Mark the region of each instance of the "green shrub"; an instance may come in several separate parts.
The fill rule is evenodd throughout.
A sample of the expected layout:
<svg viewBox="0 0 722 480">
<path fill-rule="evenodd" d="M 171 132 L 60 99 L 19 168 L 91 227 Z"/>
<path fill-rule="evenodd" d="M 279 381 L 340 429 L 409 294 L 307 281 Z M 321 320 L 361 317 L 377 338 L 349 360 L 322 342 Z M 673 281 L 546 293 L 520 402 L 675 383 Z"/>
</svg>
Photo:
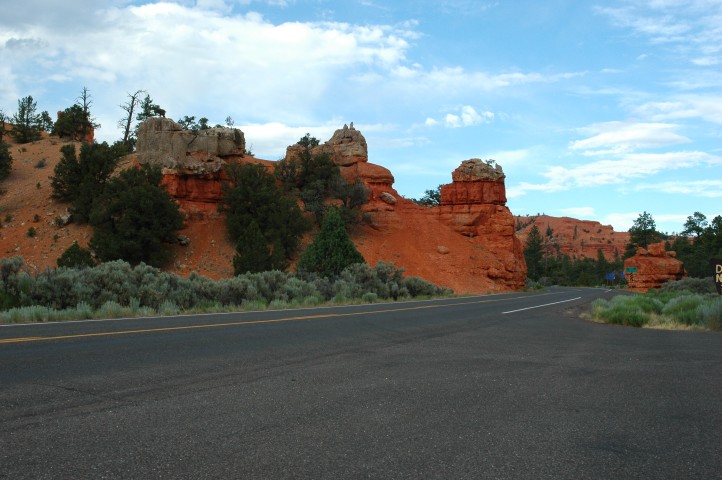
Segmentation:
<svg viewBox="0 0 722 480">
<path fill-rule="evenodd" d="M 722 331 L 722 297 L 717 296 L 711 299 L 707 302 L 698 306 L 696 311 L 699 321 L 699 323 L 704 324 L 711 330 L 718 331 Z"/>
<path fill-rule="evenodd" d="M 108 262 L 94 267 L 48 269 L 33 276 L 25 272 L 22 257 L 0 259 L 0 309 L 0 320 L 8 322 L 60 320 L 75 318 L 146 316 L 158 314 L 168 315 L 195 309 L 208 309 L 215 311 L 239 306 L 244 309 L 259 310 L 270 308 L 285 308 L 291 305 L 313 306 L 332 299 L 334 303 L 373 302 L 381 299 L 404 298 L 419 295 L 438 295 L 450 292 L 415 277 L 403 278 L 402 269 L 380 262 L 374 269 L 365 264 L 355 264 L 344 270 L 336 281 L 313 274 L 303 275 L 272 271 L 241 275 L 215 282 L 196 274 L 183 278 L 142 263 L 134 267 L 123 261 Z"/>
<path fill-rule="evenodd" d="M 372 292 L 367 292 L 362 295 L 362 301 L 366 303 L 374 303 L 379 300 L 378 299 L 378 295 L 376 293 Z"/>
<path fill-rule="evenodd" d="M 173 301 L 169 300 L 165 300 L 158 308 L 158 313 L 161 315 L 177 315 L 180 311 L 179 307 Z"/>
<path fill-rule="evenodd" d="M 649 322 L 649 315 L 650 311 L 645 312 L 645 308 L 649 310 L 653 302 L 642 300 L 644 297 L 640 295 L 634 296 L 616 296 L 609 300 L 599 299 L 593 302 L 592 307 L 593 315 L 607 323 L 640 327 Z"/>
<path fill-rule="evenodd" d="M 681 292 L 686 291 L 691 293 L 704 294 L 712 294 L 717 292 L 713 278 L 711 276 L 706 278 L 700 278 L 686 277 L 680 280 L 665 282 L 660 288 L 660 292 Z"/>
<path fill-rule="evenodd" d="M 118 303 L 114 301 L 107 301 L 97 310 L 96 315 L 100 318 L 121 318 L 125 316 L 130 316 L 128 311 L 123 306 Z"/>
<path fill-rule="evenodd" d="M 682 323 L 688 325 L 696 324 L 700 321 L 697 312 L 697 308 L 705 302 L 705 298 L 701 295 L 689 294 L 671 298 L 662 309 L 662 313 L 673 318 L 675 322 Z"/>
<path fill-rule="evenodd" d="M 29 238 L 33 238 L 36 236 L 37 232 L 35 228 L 33 227 L 29 227 L 26 233 L 26 234 Z"/>
</svg>

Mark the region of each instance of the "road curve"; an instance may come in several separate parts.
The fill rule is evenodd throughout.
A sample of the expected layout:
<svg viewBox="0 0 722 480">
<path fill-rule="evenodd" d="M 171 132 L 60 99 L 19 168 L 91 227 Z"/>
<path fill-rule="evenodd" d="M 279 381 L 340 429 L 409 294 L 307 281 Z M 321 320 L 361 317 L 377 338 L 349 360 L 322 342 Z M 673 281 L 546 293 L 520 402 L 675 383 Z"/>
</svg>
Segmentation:
<svg viewBox="0 0 722 480">
<path fill-rule="evenodd" d="M 579 318 L 593 299 L 613 295 L 602 289 L 552 289 L 537 293 L 519 293 L 416 302 L 245 313 L 8 326 L 0 326 L 0 478 L 444 478 L 718 478 L 722 467 L 722 335 L 717 333 L 652 331 L 589 323 Z"/>
</svg>

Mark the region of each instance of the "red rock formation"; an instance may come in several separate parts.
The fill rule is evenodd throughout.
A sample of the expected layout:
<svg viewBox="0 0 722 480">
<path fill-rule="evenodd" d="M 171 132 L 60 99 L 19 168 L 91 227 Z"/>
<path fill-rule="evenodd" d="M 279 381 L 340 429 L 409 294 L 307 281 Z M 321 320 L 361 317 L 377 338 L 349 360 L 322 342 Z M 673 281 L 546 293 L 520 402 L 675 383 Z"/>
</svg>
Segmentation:
<svg viewBox="0 0 722 480">
<path fill-rule="evenodd" d="M 530 229 L 536 225 L 544 239 L 548 253 L 552 255 L 562 254 L 574 258 L 581 259 L 586 258 L 597 259 L 599 249 L 608 261 L 612 261 L 621 257 L 629 240 L 629 232 L 616 232 L 611 225 L 604 225 L 595 221 L 583 220 L 567 217 L 556 217 L 545 215 L 536 216 L 515 216 L 517 235 L 524 245 Z M 547 232 L 552 232 L 548 237 Z"/>
<path fill-rule="evenodd" d="M 623 261 L 629 290 L 644 292 L 651 288 L 658 288 L 667 281 L 680 279 L 686 276 L 683 263 L 676 258 L 676 251 L 666 251 L 664 241 L 659 243 L 650 244 L 647 249 L 638 248 L 636 255 Z"/>
<path fill-rule="evenodd" d="M 363 208 L 364 221 L 353 233 L 353 238 L 366 261 L 373 265 L 380 261 L 391 262 L 405 269 L 406 274 L 421 277 L 459 292 L 482 293 L 515 290 L 525 287 L 526 268 L 520 243 L 514 235 L 514 220 L 506 205 L 504 178 L 502 170 L 476 160 L 464 162 L 452 175 L 454 182 L 442 189 L 443 206 L 436 208 L 425 208 L 403 198 L 393 189 L 394 177 L 388 169 L 368 162 L 367 146 L 363 135 L 351 125 L 336 131 L 330 140 L 312 150 L 312 154 L 327 153 L 339 167 L 342 176 L 349 182 L 362 181 L 370 191 L 369 202 Z M 138 162 L 161 164 L 164 168 L 163 184 L 180 205 L 187 218 L 186 226 L 181 233 L 192 241 L 188 247 L 176 247 L 176 268 L 180 274 L 195 270 L 216 278 L 232 270 L 233 247 L 227 240 L 222 218 L 216 207 L 221 198 L 224 175 L 222 167 L 227 161 L 260 162 L 272 170 L 275 163 L 242 156 L 237 141 L 240 136 L 231 134 L 229 129 L 211 134 L 209 138 L 201 138 L 197 133 L 180 130 L 176 123 L 165 119 L 154 119 L 142 125 L 139 132 Z M 294 145 L 287 148 L 286 158 L 294 158 L 301 147 Z M 200 262 L 216 262 L 212 274 Z M 218 250 L 216 256 L 207 249 Z"/>
<path fill-rule="evenodd" d="M 439 209 L 440 220 L 459 234 L 475 239 L 481 246 L 494 254 L 495 259 L 487 264 L 486 275 L 490 278 L 504 283 L 509 289 L 519 289 L 524 287 L 526 279 L 526 266 L 521 242 L 515 235 L 515 226 L 514 217 L 506 206 L 504 175 L 500 166 L 484 162 L 479 159 L 472 159 L 463 162 L 452 174 L 453 184 L 441 186 L 441 205 Z"/>
</svg>

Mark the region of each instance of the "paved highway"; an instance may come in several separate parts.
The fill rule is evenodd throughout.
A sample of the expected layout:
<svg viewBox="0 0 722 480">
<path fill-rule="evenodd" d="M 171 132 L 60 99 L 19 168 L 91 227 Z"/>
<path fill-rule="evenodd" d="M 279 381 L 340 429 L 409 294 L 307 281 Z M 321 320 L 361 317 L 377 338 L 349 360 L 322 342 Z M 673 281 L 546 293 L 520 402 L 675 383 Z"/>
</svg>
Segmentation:
<svg viewBox="0 0 722 480">
<path fill-rule="evenodd" d="M 517 479 L 722 478 L 722 333 L 652 331 L 590 323 L 578 318 L 593 299 L 613 295 L 601 289 L 554 289 L 546 291 L 404 303 L 267 312 L 0 327 L 0 479 L 89 478 L 270 478 Z"/>
</svg>

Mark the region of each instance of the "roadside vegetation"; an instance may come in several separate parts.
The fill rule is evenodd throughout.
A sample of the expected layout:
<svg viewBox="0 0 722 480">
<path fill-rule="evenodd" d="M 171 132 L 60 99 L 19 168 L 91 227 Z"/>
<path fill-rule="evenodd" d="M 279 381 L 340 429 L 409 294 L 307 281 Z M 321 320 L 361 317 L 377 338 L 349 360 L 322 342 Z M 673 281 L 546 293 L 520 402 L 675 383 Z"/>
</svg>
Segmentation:
<svg viewBox="0 0 722 480">
<path fill-rule="evenodd" d="M 22 257 L 0 259 L 0 323 L 18 323 L 103 318 L 167 315 L 187 313 L 274 309 L 388 301 L 451 295 L 451 291 L 434 285 L 417 277 L 403 277 L 403 271 L 392 264 L 381 262 L 374 267 L 359 263 L 350 265 L 337 275 L 328 278 L 314 273 L 287 273 L 276 270 L 257 273 L 248 273 L 216 281 L 194 274 L 184 278 L 142 263 L 135 266 L 123 261 L 110 261 L 94 267 L 82 267 L 49 269 L 34 276 L 25 272 Z"/>
<path fill-rule="evenodd" d="M 651 290 L 645 294 L 618 295 L 608 300 L 602 299 L 595 300 L 592 304 L 592 319 L 597 322 L 639 327 L 681 330 L 709 330 L 722 331 L 722 296 L 717 295 L 712 279 L 686 278 L 681 280 L 666 283 L 659 290 Z"/>
</svg>

